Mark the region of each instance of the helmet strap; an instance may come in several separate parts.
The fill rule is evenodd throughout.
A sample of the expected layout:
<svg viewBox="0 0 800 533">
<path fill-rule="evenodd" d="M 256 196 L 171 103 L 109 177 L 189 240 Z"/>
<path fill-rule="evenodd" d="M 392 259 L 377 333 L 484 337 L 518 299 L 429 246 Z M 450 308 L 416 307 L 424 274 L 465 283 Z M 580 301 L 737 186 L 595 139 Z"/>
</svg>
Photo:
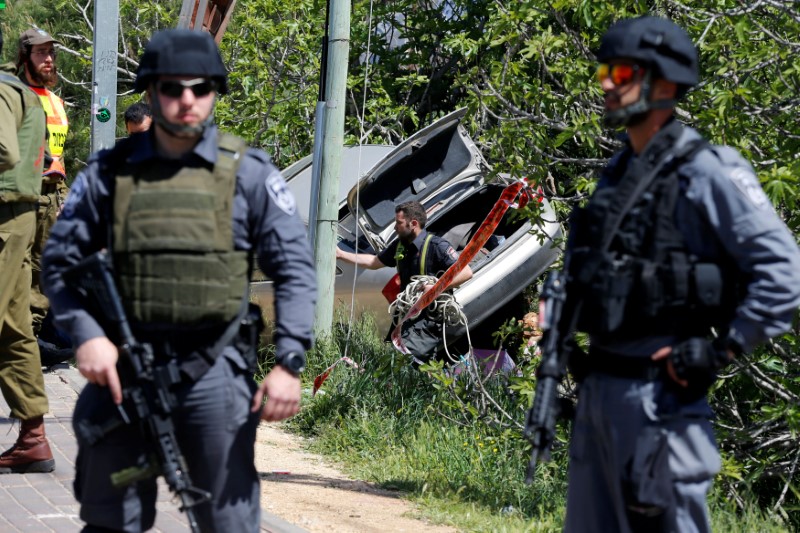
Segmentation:
<svg viewBox="0 0 800 533">
<path fill-rule="evenodd" d="M 651 93 L 652 69 L 648 69 L 642 79 L 640 94 L 636 102 L 615 110 L 605 112 L 602 119 L 605 126 L 613 128 L 635 126 L 643 122 L 651 110 L 658 109 L 668 109 L 674 107 L 677 102 L 673 99 L 664 99 L 652 101 L 650 99 Z"/>
</svg>

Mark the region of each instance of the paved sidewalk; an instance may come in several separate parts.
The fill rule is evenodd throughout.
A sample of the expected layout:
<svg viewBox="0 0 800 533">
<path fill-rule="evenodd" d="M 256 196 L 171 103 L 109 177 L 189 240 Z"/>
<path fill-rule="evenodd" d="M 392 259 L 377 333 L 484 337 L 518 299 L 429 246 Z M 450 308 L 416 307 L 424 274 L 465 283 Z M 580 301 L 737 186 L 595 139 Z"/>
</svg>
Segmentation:
<svg viewBox="0 0 800 533">
<path fill-rule="evenodd" d="M 50 405 L 50 412 L 45 415 L 45 428 L 56 463 L 55 472 L 48 474 L 16 474 L 0 475 L 0 531 L 4 533 L 77 532 L 84 526 L 78 516 L 79 508 L 72 491 L 77 445 L 71 424 L 74 405 L 85 380 L 75 369 L 66 365 L 59 365 L 45 372 L 45 385 Z M 161 478 L 160 480 L 156 522 L 153 531 L 160 533 L 183 533 L 189 530 L 184 516 Z M 18 424 L 7 417 L 8 407 L 0 394 L 0 451 L 13 446 L 19 432 Z M 261 531 L 277 533 L 299 533 L 304 531 L 276 517 L 262 512 Z"/>
</svg>

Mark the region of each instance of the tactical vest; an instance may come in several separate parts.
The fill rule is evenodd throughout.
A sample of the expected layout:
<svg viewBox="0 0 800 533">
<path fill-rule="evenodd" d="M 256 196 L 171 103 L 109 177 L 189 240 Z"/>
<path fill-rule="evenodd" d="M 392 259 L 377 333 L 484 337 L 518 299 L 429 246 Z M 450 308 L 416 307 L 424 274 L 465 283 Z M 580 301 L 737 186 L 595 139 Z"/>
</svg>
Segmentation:
<svg viewBox="0 0 800 533">
<path fill-rule="evenodd" d="M 187 325 L 230 322 L 238 315 L 247 292 L 250 269 L 250 258 L 248 252 L 233 250 L 232 214 L 237 170 L 246 150 L 245 141 L 231 135 L 219 133 L 217 161 L 213 168 L 185 167 L 178 161 L 155 160 L 128 166 L 116 175 L 116 190 L 114 196 L 113 237 L 114 261 L 118 285 L 129 316 L 138 322 L 180 324 Z"/>
<path fill-rule="evenodd" d="M 45 168 L 43 174 L 52 182 L 57 181 L 66 177 L 62 158 L 69 125 L 68 118 L 63 105 L 63 100 L 51 91 L 44 87 L 30 87 L 39 97 L 47 117 L 47 123 L 49 147 L 52 158 L 52 162 L 49 168 Z"/>
<path fill-rule="evenodd" d="M 570 289 L 580 295 L 583 303 L 576 329 L 595 335 L 613 334 L 621 338 L 654 335 L 703 335 L 711 326 L 725 326 L 732 317 L 736 299 L 738 273 L 731 270 L 732 261 L 700 261 L 690 253 L 674 219 L 676 204 L 681 191 L 681 177 L 676 173 L 681 163 L 689 160 L 708 145 L 703 141 L 666 154 L 667 163 L 658 170 L 648 187 L 633 202 L 633 206 L 622 218 L 617 228 L 609 227 L 629 192 L 629 185 L 656 167 L 639 164 L 619 165 L 628 169 L 616 185 L 600 189 L 592 197 L 587 207 L 575 211 L 572 231 L 576 233 L 568 264 Z M 607 241 L 609 230 L 614 232 L 611 242 Z"/>
<path fill-rule="evenodd" d="M 0 82 L 12 87 L 21 95 L 24 110 L 22 125 L 18 130 L 16 124 L 1 124 L 2 128 L 14 128 L 18 140 L 20 161 L 15 167 L 0 174 L 0 201 L 9 202 L 33 202 L 38 201 L 41 191 L 41 173 L 44 161 L 45 145 L 45 117 L 39 100 L 29 87 L 13 76 L 0 72 Z"/>
</svg>

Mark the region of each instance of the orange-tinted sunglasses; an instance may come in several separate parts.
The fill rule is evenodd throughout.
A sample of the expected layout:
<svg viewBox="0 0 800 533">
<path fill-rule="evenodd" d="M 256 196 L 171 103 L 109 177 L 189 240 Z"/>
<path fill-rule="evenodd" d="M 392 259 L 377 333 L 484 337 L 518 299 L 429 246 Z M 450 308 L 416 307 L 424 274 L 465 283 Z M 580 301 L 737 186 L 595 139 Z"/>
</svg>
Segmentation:
<svg viewBox="0 0 800 533">
<path fill-rule="evenodd" d="M 638 72 L 644 72 L 643 68 L 634 64 L 612 64 L 602 63 L 597 66 L 596 75 L 597 82 L 601 82 L 610 78 L 613 84 L 617 86 L 625 85 L 633 81 Z"/>
</svg>

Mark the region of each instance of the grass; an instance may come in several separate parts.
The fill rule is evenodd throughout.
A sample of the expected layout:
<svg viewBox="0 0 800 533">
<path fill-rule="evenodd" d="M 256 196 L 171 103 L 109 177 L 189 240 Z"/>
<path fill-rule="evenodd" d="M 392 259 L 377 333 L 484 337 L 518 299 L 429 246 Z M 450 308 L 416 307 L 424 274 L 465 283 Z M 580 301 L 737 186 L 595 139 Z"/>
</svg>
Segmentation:
<svg viewBox="0 0 800 533">
<path fill-rule="evenodd" d="M 311 437 L 311 449 L 339 461 L 350 475 L 390 489 L 403 491 L 429 521 L 453 526 L 461 531 L 521 532 L 558 531 L 562 530 L 566 488 L 566 452 L 563 443 L 554 450 L 554 460 L 540 465 L 533 485 L 529 487 L 522 482 L 528 458 L 528 447 L 515 430 L 497 429 L 481 421 L 466 424 L 447 409 L 448 395 L 425 373 L 416 370 L 376 336 L 368 320 L 359 322 L 350 337 L 349 354 L 360 366 L 359 371 L 340 363 L 317 395 L 304 398 L 303 411 L 289 423 L 289 429 Z M 735 507 L 718 488 L 710 496 L 713 530 L 718 531 L 787 531 L 779 519 L 753 505 L 746 505 L 744 510 Z M 333 339 L 323 339 L 310 355 L 308 376 L 312 379 L 343 353 L 343 334 L 340 330 Z"/>
</svg>

